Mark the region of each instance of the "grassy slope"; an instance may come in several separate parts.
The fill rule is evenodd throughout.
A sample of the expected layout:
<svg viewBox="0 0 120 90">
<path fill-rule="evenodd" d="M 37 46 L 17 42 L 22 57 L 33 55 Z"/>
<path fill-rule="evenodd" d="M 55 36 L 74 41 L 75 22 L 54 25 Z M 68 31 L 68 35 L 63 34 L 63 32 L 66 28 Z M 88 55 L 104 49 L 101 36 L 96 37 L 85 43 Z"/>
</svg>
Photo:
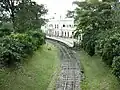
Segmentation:
<svg viewBox="0 0 120 90">
<path fill-rule="evenodd" d="M 111 70 L 101 61 L 100 57 L 95 56 L 93 57 L 88 56 L 84 51 L 81 51 L 80 53 L 80 57 L 81 63 L 83 66 L 85 74 L 85 78 L 86 77 L 85 81 L 81 82 L 81 84 L 82 90 L 120 90 L 120 83 L 118 83 L 118 82 L 115 77 L 115 76 L 111 74 Z"/>
<path fill-rule="evenodd" d="M 24 66 L 22 66 L 22 68 L 12 71 L 7 69 L 5 70 L 0 70 L 0 90 L 47 90 L 47 88 L 51 80 L 52 76 L 52 75 L 56 69 L 56 67 L 59 67 L 58 62 L 59 64 L 58 56 L 56 52 L 58 52 L 58 50 L 52 45 L 46 45 L 42 47 L 42 51 L 41 49 L 35 52 L 35 53 L 31 59 L 27 61 L 29 61 L 29 62 L 24 64 Z M 50 50 L 47 49 L 50 47 L 52 47 L 52 49 Z"/>
</svg>

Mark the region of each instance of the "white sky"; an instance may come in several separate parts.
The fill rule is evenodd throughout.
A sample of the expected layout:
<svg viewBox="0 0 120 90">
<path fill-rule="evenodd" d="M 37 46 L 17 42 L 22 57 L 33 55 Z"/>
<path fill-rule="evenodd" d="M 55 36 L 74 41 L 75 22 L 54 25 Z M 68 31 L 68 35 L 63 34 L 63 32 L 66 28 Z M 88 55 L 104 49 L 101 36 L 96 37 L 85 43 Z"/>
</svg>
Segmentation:
<svg viewBox="0 0 120 90">
<path fill-rule="evenodd" d="M 51 17 L 56 16 L 58 19 L 60 16 L 65 17 L 65 15 L 67 12 L 67 10 L 72 10 L 76 7 L 73 5 L 72 4 L 73 1 L 78 1 L 76 0 L 32 0 L 35 1 L 39 4 L 45 4 L 46 5 L 48 10 L 49 10 L 48 15 L 48 17 Z M 77 0 L 80 1 L 85 1 L 83 0 Z M 56 14 L 57 15 L 54 14 L 55 12 Z M 120 1 L 120 0 L 119 0 L 119 1 Z"/>
<path fill-rule="evenodd" d="M 47 7 L 49 11 L 48 14 L 49 18 L 50 17 L 56 16 L 53 14 L 56 13 L 57 18 L 61 16 L 64 17 L 68 9 L 69 10 L 73 10 L 74 9 L 74 5 L 72 5 L 72 2 L 77 0 L 32 0 L 35 1 L 39 4 L 45 4 Z M 80 1 L 81 0 L 79 0 L 79 1 Z"/>
</svg>

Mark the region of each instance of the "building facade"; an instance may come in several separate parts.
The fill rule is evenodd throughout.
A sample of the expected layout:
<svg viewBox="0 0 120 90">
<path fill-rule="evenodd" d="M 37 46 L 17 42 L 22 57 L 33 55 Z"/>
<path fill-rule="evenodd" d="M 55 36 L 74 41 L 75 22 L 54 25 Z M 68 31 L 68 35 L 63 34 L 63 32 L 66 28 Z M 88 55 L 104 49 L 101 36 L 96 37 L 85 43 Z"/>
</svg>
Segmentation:
<svg viewBox="0 0 120 90">
<path fill-rule="evenodd" d="M 58 19 L 60 20 L 53 19 L 49 20 L 49 22 L 45 25 L 44 29 L 45 27 L 44 32 L 49 36 L 63 37 L 66 38 L 72 38 L 73 36 L 74 31 L 73 33 L 74 29 L 75 31 L 74 23 L 74 19 L 70 18 L 67 18 L 63 19 Z"/>
</svg>

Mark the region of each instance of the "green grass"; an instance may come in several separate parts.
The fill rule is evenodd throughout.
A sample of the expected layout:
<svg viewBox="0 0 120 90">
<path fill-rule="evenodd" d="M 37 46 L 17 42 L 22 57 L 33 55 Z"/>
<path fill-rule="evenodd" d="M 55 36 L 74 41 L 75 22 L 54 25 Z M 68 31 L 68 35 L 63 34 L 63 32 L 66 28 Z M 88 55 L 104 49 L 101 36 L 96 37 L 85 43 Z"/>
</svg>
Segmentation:
<svg viewBox="0 0 120 90">
<path fill-rule="evenodd" d="M 27 63 L 23 63 L 25 64 L 20 68 L 15 70 L 7 69 L 1 69 L 0 72 L 0 90 L 47 90 L 47 88 L 49 85 L 49 84 L 51 81 L 53 74 L 57 69 L 59 66 L 59 59 L 58 55 L 57 51 L 58 52 L 57 48 L 56 48 L 52 45 L 50 44 L 48 45 L 49 44 L 42 46 L 41 49 L 40 49 L 34 53 L 34 54 L 28 61 L 27 59 Z M 51 48 L 49 51 L 48 48 Z"/>
<path fill-rule="evenodd" d="M 81 86 L 82 90 L 120 90 L 120 84 L 117 80 L 113 74 L 111 74 L 111 71 L 109 67 L 108 67 L 102 62 L 100 57 L 96 56 L 91 57 L 87 55 L 84 51 L 81 51 L 80 54 L 80 60 L 83 67 L 84 68 L 85 80 L 84 79 L 82 83 L 81 81 Z"/>
</svg>

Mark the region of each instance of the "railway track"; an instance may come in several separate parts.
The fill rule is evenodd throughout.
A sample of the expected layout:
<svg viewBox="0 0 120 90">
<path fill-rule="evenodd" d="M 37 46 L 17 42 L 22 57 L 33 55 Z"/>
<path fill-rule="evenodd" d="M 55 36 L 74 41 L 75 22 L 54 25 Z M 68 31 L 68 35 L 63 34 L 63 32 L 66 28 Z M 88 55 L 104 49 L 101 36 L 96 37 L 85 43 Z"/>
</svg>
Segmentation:
<svg viewBox="0 0 120 90">
<path fill-rule="evenodd" d="M 60 51 L 61 67 L 61 71 L 59 75 L 57 82 L 56 80 L 56 85 L 55 90 L 81 90 L 80 87 L 81 74 L 80 69 L 79 60 L 77 59 L 75 54 L 73 50 L 68 48 L 65 46 L 61 44 L 50 40 L 49 42 L 53 43 L 54 45 L 58 47 Z"/>
<path fill-rule="evenodd" d="M 59 80 L 58 78 L 56 85 L 56 90 L 80 90 L 80 70 L 76 57 L 73 55 L 76 53 L 72 53 L 74 52 L 70 49 L 62 45 L 59 45 L 59 48 L 61 52 L 61 57 L 62 55 L 61 60 L 61 71 L 59 76 Z"/>
</svg>

